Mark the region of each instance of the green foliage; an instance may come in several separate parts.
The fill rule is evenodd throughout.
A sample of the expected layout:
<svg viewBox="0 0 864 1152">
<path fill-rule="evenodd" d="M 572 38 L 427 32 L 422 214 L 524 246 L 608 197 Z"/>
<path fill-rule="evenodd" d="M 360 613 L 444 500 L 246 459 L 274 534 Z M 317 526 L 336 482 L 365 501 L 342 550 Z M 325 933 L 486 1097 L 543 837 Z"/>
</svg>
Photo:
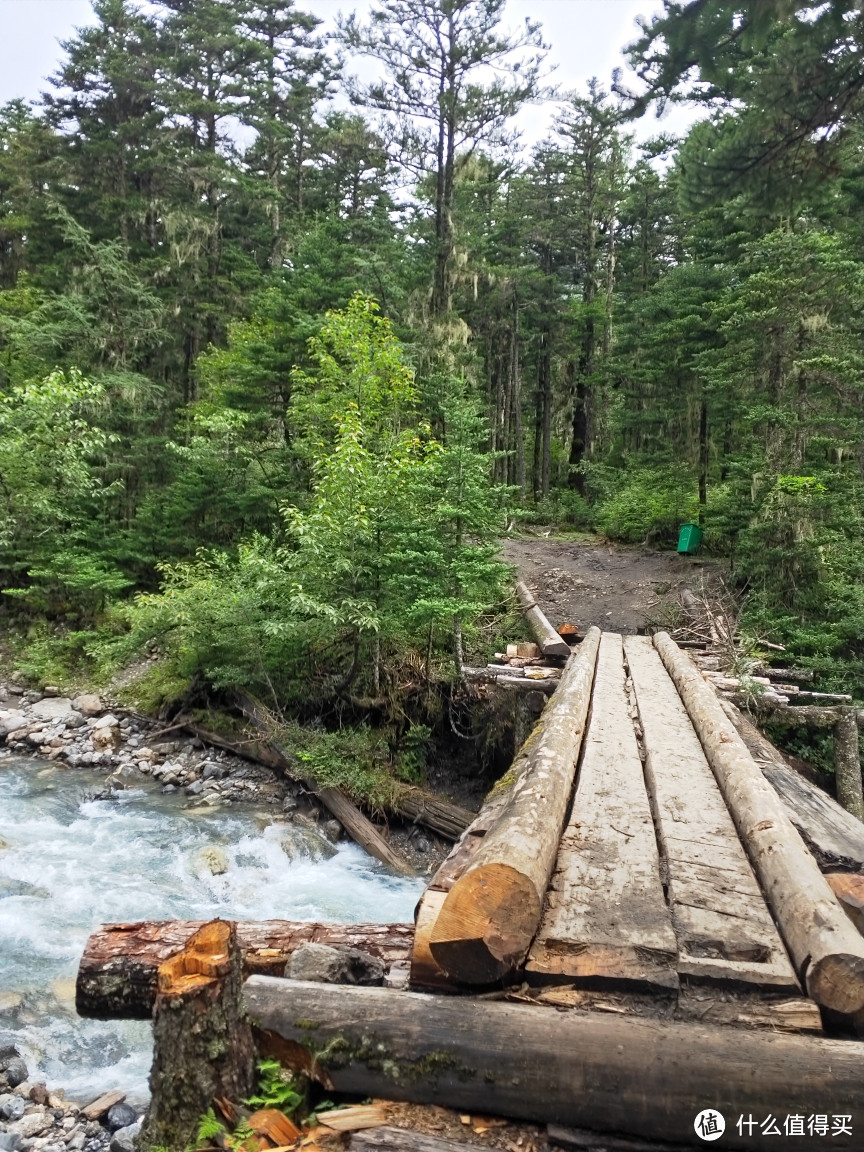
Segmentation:
<svg viewBox="0 0 864 1152">
<path fill-rule="evenodd" d="M 284 1070 L 277 1060 L 267 1059 L 258 1063 L 259 1080 L 257 1093 L 244 1101 L 248 1105 L 258 1108 L 276 1108 L 292 1118 L 305 1101 L 305 1093 L 290 1072 Z"/>
<path fill-rule="evenodd" d="M 597 529 L 611 538 L 634 543 L 646 541 L 669 544 L 677 540 L 679 525 L 698 517 L 698 505 L 695 478 L 686 466 L 670 465 L 662 468 L 628 467 L 623 476 L 596 475 L 595 482 L 609 494 L 600 497 L 594 515 Z"/>
</svg>

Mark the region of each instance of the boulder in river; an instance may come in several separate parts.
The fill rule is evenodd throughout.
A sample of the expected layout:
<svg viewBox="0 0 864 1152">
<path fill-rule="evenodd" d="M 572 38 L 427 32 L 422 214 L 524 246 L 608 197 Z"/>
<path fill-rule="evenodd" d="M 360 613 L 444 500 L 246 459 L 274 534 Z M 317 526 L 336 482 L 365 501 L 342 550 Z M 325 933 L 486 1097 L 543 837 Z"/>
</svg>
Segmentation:
<svg viewBox="0 0 864 1152">
<path fill-rule="evenodd" d="M 121 1102 L 114 1105 L 109 1109 L 105 1118 L 105 1123 L 110 1131 L 115 1132 L 123 1128 L 129 1127 L 135 1124 L 138 1118 L 138 1112 L 130 1105 L 124 1102 Z"/>
<path fill-rule="evenodd" d="M 40 720 L 53 722 L 64 721 L 75 711 L 74 705 L 70 699 L 63 697 L 47 697 L 31 705 L 30 712 Z"/>
<path fill-rule="evenodd" d="M 102 701 L 97 695 L 89 694 L 85 694 L 76 698 L 72 702 L 74 708 L 78 711 L 86 716 L 96 716 L 104 710 Z"/>
<path fill-rule="evenodd" d="M 339 984 L 362 985 L 382 985 L 386 969 L 381 961 L 369 953 L 355 948 L 333 947 L 317 943 L 307 943 L 300 946 L 291 956 L 286 966 L 285 975 L 289 979 Z"/>
</svg>

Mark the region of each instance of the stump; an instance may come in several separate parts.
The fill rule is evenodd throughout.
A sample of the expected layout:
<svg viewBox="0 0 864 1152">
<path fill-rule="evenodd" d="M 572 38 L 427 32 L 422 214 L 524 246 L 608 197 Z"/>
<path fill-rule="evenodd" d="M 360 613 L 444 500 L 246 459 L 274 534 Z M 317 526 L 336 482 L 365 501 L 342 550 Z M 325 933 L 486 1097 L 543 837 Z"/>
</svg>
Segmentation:
<svg viewBox="0 0 864 1152">
<path fill-rule="evenodd" d="M 141 1135 L 141 1145 L 181 1150 L 194 1143 L 198 1122 L 217 1096 L 235 1100 L 248 1096 L 254 1088 L 256 1055 L 250 1026 L 242 1002 L 242 961 L 234 924 L 215 919 L 198 930 L 182 952 L 164 962 L 159 968 L 157 993 L 153 1016 L 154 1056 L 150 1079 L 151 1103 Z"/>
</svg>

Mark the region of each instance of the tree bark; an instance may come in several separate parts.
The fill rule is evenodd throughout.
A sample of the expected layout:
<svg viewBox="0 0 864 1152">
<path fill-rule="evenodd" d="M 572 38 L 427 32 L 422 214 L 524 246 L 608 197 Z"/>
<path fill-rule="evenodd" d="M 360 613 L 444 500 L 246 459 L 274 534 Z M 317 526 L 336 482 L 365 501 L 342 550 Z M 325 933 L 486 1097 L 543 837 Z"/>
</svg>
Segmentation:
<svg viewBox="0 0 864 1152">
<path fill-rule="evenodd" d="M 337 1092 L 449 1106 L 461 1110 L 659 1138 L 689 1146 L 694 1142 L 694 1119 L 704 1107 L 716 1108 L 727 1118 L 723 1148 L 760 1149 L 764 1143 L 759 1126 L 750 1137 L 735 1130 L 738 1115 L 781 1116 L 808 1111 L 851 1116 L 852 1135 L 831 1137 L 832 1148 L 857 1149 L 864 1120 L 864 1083 L 859 1046 L 850 1042 L 585 1012 L 564 1014 L 542 1007 L 287 981 L 255 976 L 246 983 L 245 1004 L 267 1034 L 310 1048 Z M 798 1149 L 802 1140 L 781 1134 L 771 1139 L 778 1152 Z"/>
<path fill-rule="evenodd" d="M 795 965 L 811 997 L 821 1006 L 849 1016 L 864 1009 L 864 941 L 851 925 L 772 788 L 763 776 L 723 711 L 716 696 L 687 657 L 664 632 L 655 635 L 654 642 L 666 668 L 677 687 L 709 761 Z"/>
<path fill-rule="evenodd" d="M 834 728 L 834 755 L 837 798 L 842 807 L 860 821 L 864 821 L 864 796 L 859 748 L 859 738 L 855 710 L 851 708 L 841 708 L 839 721 Z"/>
<path fill-rule="evenodd" d="M 236 1101 L 250 1094 L 254 1086 L 256 1054 L 250 1026 L 242 1000 L 242 963 L 234 925 L 215 919 L 198 930 L 180 954 L 164 962 L 158 969 L 158 988 L 153 1015 L 154 1055 L 150 1078 L 151 1101 L 141 1135 L 142 1146 L 181 1150 L 194 1144 L 199 1121 L 218 1095 Z"/>
<path fill-rule="evenodd" d="M 508 774 L 515 781 L 505 808 L 462 877 L 453 886 L 444 901 L 429 938 L 431 953 L 439 967 L 455 982 L 471 984 L 488 984 L 508 975 L 522 963 L 539 925 L 545 893 L 552 873 L 569 804 L 578 757 L 587 719 L 601 630 L 592 627 L 567 666 L 557 690 Z"/>
<path fill-rule="evenodd" d="M 80 1017 L 100 1019 L 151 1019 L 156 996 L 159 965 L 182 953 L 205 922 L 196 921 L 153 921 L 104 925 L 89 937 L 79 967 L 76 986 L 76 1008 Z M 283 975 L 287 961 L 296 949 L 306 943 L 320 943 L 335 947 L 356 948 L 376 956 L 387 966 L 408 962 L 415 934 L 412 924 L 356 924 L 350 925 L 273 920 L 261 922 L 240 922 L 235 927 L 245 977 L 252 974 Z"/>
</svg>

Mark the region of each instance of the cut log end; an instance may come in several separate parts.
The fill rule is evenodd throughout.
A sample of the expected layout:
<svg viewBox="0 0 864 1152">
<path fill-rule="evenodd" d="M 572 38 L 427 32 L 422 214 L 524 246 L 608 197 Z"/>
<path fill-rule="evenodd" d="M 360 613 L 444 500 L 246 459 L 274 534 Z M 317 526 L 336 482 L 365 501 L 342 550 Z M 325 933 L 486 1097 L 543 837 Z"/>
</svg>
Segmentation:
<svg viewBox="0 0 864 1152">
<path fill-rule="evenodd" d="M 541 912 L 541 899 L 530 880 L 508 864 L 491 863 L 468 872 L 454 885 L 443 904 L 430 938 L 430 950 L 437 964 L 455 982 L 468 984 L 489 984 L 501 979 L 521 964 L 530 946 Z"/>
<path fill-rule="evenodd" d="M 807 990 L 810 996 L 824 1008 L 849 1016 L 855 1016 L 864 1011 L 864 959 L 860 956 L 841 953 L 832 953 L 821 959 L 808 970 L 806 978 Z"/>
</svg>

